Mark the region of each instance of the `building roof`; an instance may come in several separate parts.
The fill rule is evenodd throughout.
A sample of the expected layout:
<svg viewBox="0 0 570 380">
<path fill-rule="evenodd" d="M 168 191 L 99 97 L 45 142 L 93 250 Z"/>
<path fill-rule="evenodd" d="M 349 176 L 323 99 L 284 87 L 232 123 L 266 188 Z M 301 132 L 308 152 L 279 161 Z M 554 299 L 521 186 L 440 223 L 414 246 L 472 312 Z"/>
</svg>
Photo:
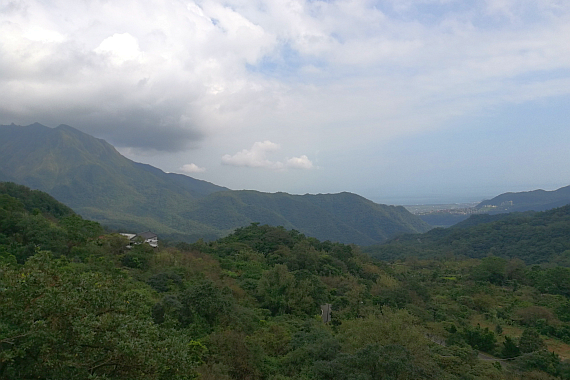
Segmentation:
<svg viewBox="0 0 570 380">
<path fill-rule="evenodd" d="M 138 234 L 135 236 L 139 236 L 145 240 L 155 238 L 158 236 L 156 234 L 151 232 L 152 231 L 147 231 Z"/>
</svg>

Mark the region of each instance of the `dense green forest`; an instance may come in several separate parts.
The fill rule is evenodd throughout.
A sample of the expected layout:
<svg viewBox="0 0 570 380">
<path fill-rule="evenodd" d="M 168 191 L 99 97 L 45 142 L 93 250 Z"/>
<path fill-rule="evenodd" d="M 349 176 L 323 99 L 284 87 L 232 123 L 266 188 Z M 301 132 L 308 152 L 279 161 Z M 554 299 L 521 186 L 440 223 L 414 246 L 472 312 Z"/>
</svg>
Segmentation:
<svg viewBox="0 0 570 380">
<path fill-rule="evenodd" d="M 384 379 L 570 379 L 570 367 L 565 360 L 570 357 L 570 269 L 547 262 L 542 265 L 528 265 L 520 259 L 489 256 L 474 259 L 452 256 L 427 259 L 411 258 L 381 262 L 363 254 L 357 247 L 310 238 L 294 230 L 257 224 L 237 229 L 233 234 L 213 242 L 164 244 L 156 250 L 143 243 L 127 250 L 125 237 L 105 232 L 99 224 L 81 218 L 45 194 L 13 185 L 0 187 L 0 379 L 263 379 L 272 380 L 305 379 L 365 380 Z M 332 304 L 331 322 L 325 324 L 320 316 L 322 304 Z"/>
<path fill-rule="evenodd" d="M 543 211 L 564 206 L 570 203 L 570 186 L 566 186 L 553 191 L 537 190 L 516 193 L 510 192 L 499 195 L 489 200 L 486 200 L 477 205 L 476 208 L 492 214 L 510 212 L 520 212 L 532 210 L 535 211 Z"/>
<path fill-rule="evenodd" d="M 393 239 L 386 244 L 366 247 L 365 251 L 372 256 L 384 260 L 391 260 L 413 256 L 418 257 L 449 257 L 454 256 L 476 258 L 481 258 L 491 255 L 502 257 L 507 259 L 516 258 L 521 259 L 527 264 L 553 263 L 564 266 L 570 266 L 570 205 L 542 212 L 532 212 L 491 215 L 473 215 L 468 219 L 448 229 L 437 228 L 423 234 L 411 234 L 403 235 Z"/>
</svg>

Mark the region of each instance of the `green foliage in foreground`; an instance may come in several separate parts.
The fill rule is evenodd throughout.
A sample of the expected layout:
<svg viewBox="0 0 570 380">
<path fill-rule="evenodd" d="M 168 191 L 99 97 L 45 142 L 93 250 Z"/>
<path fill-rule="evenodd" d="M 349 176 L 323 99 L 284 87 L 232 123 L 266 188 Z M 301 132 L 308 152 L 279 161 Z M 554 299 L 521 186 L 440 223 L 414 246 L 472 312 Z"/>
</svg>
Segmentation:
<svg viewBox="0 0 570 380">
<path fill-rule="evenodd" d="M 161 328 L 153 322 L 150 313 L 152 298 L 139 289 L 133 289 L 125 275 L 86 271 L 77 266 L 69 266 L 65 261 L 52 259 L 48 253 L 41 252 L 27 260 L 24 266 L 13 268 L 4 268 L 1 275 L 0 321 L 0 332 L 2 348 L 0 352 L 0 377 L 12 379 L 42 378 L 89 379 L 121 378 L 130 379 L 188 379 L 196 377 L 193 369 L 199 363 L 203 348 L 200 344 L 172 329 Z"/>
<path fill-rule="evenodd" d="M 78 217 L 56 219 L 24 210 L 11 198 L 1 207 L 0 222 L 13 229 L 2 231 L 0 275 L 0 379 L 222 379 L 274 380 L 463 379 L 570 379 L 568 365 L 552 352 L 546 342 L 570 343 L 570 303 L 565 268 L 528 267 L 522 262 L 493 257 L 480 260 L 411 260 L 388 263 L 377 262 L 360 253 L 356 247 L 309 238 L 294 230 L 253 224 L 215 242 L 188 244 L 153 249 L 141 244 L 127 251 L 124 239 L 117 235 L 102 235 L 97 226 Z M 319 316 L 322 303 L 333 304 L 332 322 L 325 325 Z M 502 359 L 478 360 L 478 350 Z M 16 256 L 30 243 L 34 248 L 29 255 Z M 27 218 L 36 218 L 34 223 L 20 223 Z"/>
</svg>

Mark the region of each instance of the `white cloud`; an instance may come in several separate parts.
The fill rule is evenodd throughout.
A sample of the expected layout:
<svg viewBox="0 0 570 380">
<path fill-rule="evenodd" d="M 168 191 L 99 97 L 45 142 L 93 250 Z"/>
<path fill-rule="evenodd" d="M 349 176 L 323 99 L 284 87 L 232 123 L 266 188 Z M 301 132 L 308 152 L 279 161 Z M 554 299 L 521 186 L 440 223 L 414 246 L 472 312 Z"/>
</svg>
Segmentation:
<svg viewBox="0 0 570 380">
<path fill-rule="evenodd" d="M 285 163 L 278 161 L 272 161 L 267 158 L 268 154 L 280 150 L 280 145 L 267 140 L 262 142 L 255 142 L 250 150 L 245 149 L 232 156 L 232 155 L 227 154 L 222 157 L 222 164 L 241 167 L 245 167 L 260 168 L 274 170 L 281 170 L 286 168 L 303 169 L 311 169 L 313 166 L 311 162 L 306 155 L 287 159 Z"/>
<path fill-rule="evenodd" d="M 32 27 L 25 32 L 24 37 L 32 41 L 48 42 L 55 42 L 60 43 L 66 40 L 64 36 L 56 31 L 46 29 L 37 27 Z"/>
<path fill-rule="evenodd" d="M 308 158 L 306 155 L 303 155 L 299 157 L 294 157 L 287 160 L 286 163 L 286 167 L 297 169 L 311 169 L 313 168 L 313 164 Z"/>
<path fill-rule="evenodd" d="M 4 116 L 0 122 L 40 122 L 55 124 L 65 122 L 124 146 L 175 151 L 197 146 L 203 137 L 247 132 L 256 137 L 273 120 L 280 119 L 294 137 L 309 125 L 314 136 L 328 133 L 328 144 L 337 148 L 349 139 L 358 144 L 426 131 L 453 117 L 504 102 L 533 82 L 543 83 L 548 76 L 532 75 L 570 70 L 570 51 L 568 42 L 570 6 L 565 0 L 524 1 L 502 0 L 463 3 L 451 0 L 391 1 L 379 3 L 359 0 L 336 1 L 268 0 L 262 6 L 247 0 L 168 2 L 157 0 L 114 2 L 96 0 L 71 4 L 66 0 L 26 0 L 0 9 L 0 115 Z M 497 22 L 496 14 L 517 18 L 517 22 Z M 535 92 L 531 100 L 549 96 L 548 92 Z"/>
<path fill-rule="evenodd" d="M 137 39 L 128 33 L 123 33 L 121 34 L 115 34 L 103 40 L 99 46 L 94 51 L 98 54 L 109 56 L 110 59 L 113 63 L 118 65 L 131 60 L 139 60 L 142 58 Z"/>
<path fill-rule="evenodd" d="M 208 169 L 219 163 L 221 155 L 223 164 L 280 170 L 312 167 L 311 160 L 288 150 L 280 157 L 270 156 L 277 152 L 261 145 L 239 151 L 262 135 L 289 147 L 295 146 L 302 152 L 319 149 L 329 159 L 318 163 L 332 169 L 331 159 L 352 173 L 363 165 L 355 153 L 369 149 L 371 167 L 381 161 L 374 159 L 383 144 L 445 128 L 460 132 L 468 127 L 459 122 L 518 103 L 557 100 L 570 94 L 570 1 L 566 0 L 495 0 L 473 1 L 447 0 L 332 1 L 310 0 L 210 0 L 166 1 L 162 0 L 116 1 L 20 0 L 0 7 L 0 123 L 30 124 L 37 121 L 52 127 L 64 122 L 122 147 L 159 154 L 182 154 L 189 149 L 200 149 L 200 159 Z M 227 166 L 216 179 L 213 169 L 207 171 L 212 181 L 227 181 Z M 191 162 L 196 155 L 188 156 L 170 162 Z M 317 182 L 310 172 L 303 174 Z"/>
<path fill-rule="evenodd" d="M 206 172 L 206 169 L 202 167 L 200 167 L 193 163 L 189 163 L 191 164 L 186 164 L 181 167 L 180 170 L 185 173 L 201 173 Z"/>
<path fill-rule="evenodd" d="M 283 168 L 283 164 L 280 162 L 271 161 L 267 158 L 267 154 L 279 150 L 280 146 L 270 141 L 264 141 L 262 142 L 255 142 L 250 150 L 245 149 L 232 156 L 227 154 L 222 157 L 222 163 L 226 165 L 261 168 L 277 170 Z"/>
</svg>

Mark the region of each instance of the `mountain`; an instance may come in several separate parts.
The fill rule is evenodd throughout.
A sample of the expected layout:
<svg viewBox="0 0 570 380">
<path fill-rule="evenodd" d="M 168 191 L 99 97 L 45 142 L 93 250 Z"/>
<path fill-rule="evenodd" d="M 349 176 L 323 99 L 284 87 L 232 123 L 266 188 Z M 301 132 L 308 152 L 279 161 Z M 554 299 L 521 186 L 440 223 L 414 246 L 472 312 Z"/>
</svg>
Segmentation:
<svg viewBox="0 0 570 380">
<path fill-rule="evenodd" d="M 468 219 L 456 225 L 446 229 L 440 228 L 433 229 L 423 234 L 408 234 L 393 239 L 385 244 L 366 247 L 364 251 L 374 257 L 386 260 L 401 259 L 406 257 L 439 258 L 451 256 L 461 256 L 473 258 L 483 258 L 491 255 L 506 258 L 518 258 L 529 264 L 538 264 L 548 262 L 570 265 L 570 204 L 562 207 L 540 212 L 532 211 L 493 215 L 473 215 Z"/>
<path fill-rule="evenodd" d="M 491 214 L 520 211 L 519 212 L 532 210 L 535 211 L 542 211 L 570 204 L 570 185 L 553 191 L 538 190 L 523 192 L 510 192 L 499 195 L 489 200 L 485 200 L 475 207 L 479 210 L 483 210 Z"/>
<path fill-rule="evenodd" d="M 149 165 L 134 162 L 119 154 L 112 145 L 65 125 L 50 129 L 38 123 L 27 126 L 0 126 L 0 177 L 21 184 L 44 191 L 70 207 L 79 214 L 113 228 L 133 231 L 152 230 L 165 238 L 188 241 L 200 239 L 211 240 L 228 234 L 236 228 L 254 223 L 281 225 L 320 239 L 365 245 L 381 242 L 396 234 L 426 231 L 431 227 L 403 208 L 376 204 L 360 196 L 348 193 L 308 195 L 272 194 L 253 191 L 235 191 L 183 175 L 165 172 Z"/>
<path fill-rule="evenodd" d="M 426 231 L 429 226 L 400 206 L 392 206 L 380 205 L 355 194 L 348 193 L 308 195 L 292 195 L 285 193 L 272 194 L 253 191 L 227 191 L 215 193 L 194 203 L 197 208 L 181 215 L 187 218 L 226 231 L 231 231 L 237 226 L 247 225 L 254 222 L 294 229 L 321 240 L 348 242 L 361 245 L 373 244 L 387 239 L 392 236 L 409 231 Z"/>
<path fill-rule="evenodd" d="M 25 127 L 13 125 L 0 127 L 0 171 L 16 182 L 48 193 L 85 217 L 98 221 L 111 227 L 139 230 L 151 229 L 165 233 L 181 233 L 187 228 L 206 229 L 170 215 L 169 210 L 186 208 L 191 201 L 213 192 L 228 189 L 178 174 L 165 173 L 151 166 L 134 162 L 120 155 L 115 148 L 103 140 L 98 139 L 65 125 L 52 129 L 36 123 Z"/>
</svg>

